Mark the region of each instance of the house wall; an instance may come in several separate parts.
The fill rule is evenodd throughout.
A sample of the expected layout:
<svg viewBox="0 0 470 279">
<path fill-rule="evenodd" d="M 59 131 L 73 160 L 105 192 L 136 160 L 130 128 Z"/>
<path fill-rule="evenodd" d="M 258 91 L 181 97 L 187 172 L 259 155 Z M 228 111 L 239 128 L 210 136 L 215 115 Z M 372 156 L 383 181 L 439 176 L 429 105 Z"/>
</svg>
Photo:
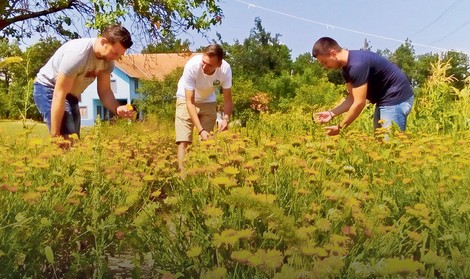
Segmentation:
<svg viewBox="0 0 470 279">
<path fill-rule="evenodd" d="M 81 113 L 81 126 L 93 126 L 99 114 L 103 120 L 112 115 L 107 114 L 101 101 L 99 98 L 97 90 L 97 82 L 96 80 L 81 94 L 81 100 L 79 104 Z M 122 104 L 131 103 L 131 101 L 137 98 L 136 89 L 138 84 L 138 80 L 129 76 L 117 67 L 115 67 L 111 76 L 111 89 L 112 89 L 116 99 Z M 101 107 L 101 112 L 96 110 Z"/>
</svg>

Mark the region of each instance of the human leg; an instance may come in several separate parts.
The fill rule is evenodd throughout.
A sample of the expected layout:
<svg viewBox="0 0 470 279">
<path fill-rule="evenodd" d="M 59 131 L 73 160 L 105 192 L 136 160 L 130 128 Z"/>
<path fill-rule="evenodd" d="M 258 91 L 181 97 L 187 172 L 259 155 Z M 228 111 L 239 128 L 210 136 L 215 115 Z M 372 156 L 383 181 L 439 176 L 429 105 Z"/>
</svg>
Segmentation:
<svg viewBox="0 0 470 279">
<path fill-rule="evenodd" d="M 67 136 L 73 134 L 77 134 L 77 136 L 80 136 L 80 125 L 81 119 L 79 107 L 78 102 L 79 104 L 78 98 L 77 98 L 69 93 L 66 98 L 65 103 L 64 115 L 62 120 L 61 129 L 61 135 Z"/>
<path fill-rule="evenodd" d="M 68 135 L 75 134 L 79 135 L 80 131 L 80 113 L 78 103 L 78 99 L 72 95 L 68 94 L 65 101 L 65 107 L 60 130 L 62 135 L 67 137 Z M 45 122 L 50 132 L 51 129 L 51 109 L 53 94 L 54 89 L 46 86 L 39 83 L 34 83 L 33 88 L 33 96 L 35 103 Z"/>
<path fill-rule="evenodd" d="M 386 128 L 387 127 L 391 127 L 392 123 L 396 123 L 399 127 L 401 131 L 405 131 L 406 127 L 407 117 L 411 111 L 412 106 L 414 101 L 414 95 L 408 99 L 400 104 L 388 106 L 381 106 L 377 105 L 374 112 L 374 130 L 380 127 Z M 383 123 L 379 123 L 380 120 Z"/>
<path fill-rule="evenodd" d="M 50 125 L 51 117 L 51 108 L 53 93 L 53 88 L 49 87 L 46 86 L 39 83 L 34 83 L 33 88 L 33 95 L 34 101 L 38 110 L 42 116 L 44 121 L 46 124 L 50 133 L 51 127 L 51 123 Z"/>
<path fill-rule="evenodd" d="M 184 164 L 183 164 L 186 153 L 187 148 L 190 143 L 191 142 L 178 142 L 177 145 L 178 145 L 177 150 L 177 156 L 178 164 L 178 168 L 180 172 L 184 172 Z"/>
<path fill-rule="evenodd" d="M 187 110 L 186 103 L 184 100 L 177 100 L 176 106 L 175 119 L 175 126 L 176 138 L 177 150 L 178 168 L 181 173 L 184 173 L 184 165 L 183 163 L 186 152 L 188 146 L 192 141 L 192 133 L 194 126 Z"/>
</svg>

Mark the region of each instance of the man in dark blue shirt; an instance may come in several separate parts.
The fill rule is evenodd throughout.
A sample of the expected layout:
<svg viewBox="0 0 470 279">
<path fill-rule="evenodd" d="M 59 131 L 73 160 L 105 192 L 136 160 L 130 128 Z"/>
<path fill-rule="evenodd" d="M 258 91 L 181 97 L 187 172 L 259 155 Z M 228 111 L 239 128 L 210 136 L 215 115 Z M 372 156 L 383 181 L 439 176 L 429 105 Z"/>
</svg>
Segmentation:
<svg viewBox="0 0 470 279">
<path fill-rule="evenodd" d="M 327 135 L 337 135 L 341 129 L 346 127 L 352 123 L 360 114 L 365 106 L 367 100 L 376 105 L 374 116 L 374 130 L 380 127 L 389 127 L 394 121 L 403 132 L 406 127 L 406 120 L 414 101 L 414 95 L 409 81 L 404 73 L 394 64 L 378 54 L 364 50 L 349 50 L 341 48 L 334 39 L 327 37 L 322 37 L 313 46 L 312 54 L 325 68 L 336 69 L 342 69 L 344 80 L 345 78 L 348 94 L 347 98 L 339 105 L 332 110 L 316 113 L 317 119 L 320 123 L 327 123 L 337 115 L 347 112 L 344 118 L 339 125 L 326 127 Z"/>
</svg>

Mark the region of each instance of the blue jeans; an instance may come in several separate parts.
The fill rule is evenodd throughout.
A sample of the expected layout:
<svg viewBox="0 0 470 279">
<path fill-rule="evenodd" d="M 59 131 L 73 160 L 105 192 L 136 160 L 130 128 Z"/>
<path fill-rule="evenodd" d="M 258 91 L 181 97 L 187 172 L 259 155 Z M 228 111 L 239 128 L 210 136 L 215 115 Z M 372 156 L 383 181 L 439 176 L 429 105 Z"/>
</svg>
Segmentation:
<svg viewBox="0 0 470 279">
<path fill-rule="evenodd" d="M 412 96 L 403 102 L 396 105 L 384 106 L 376 105 L 374 116 L 374 130 L 380 127 L 388 127 L 392 125 L 392 122 L 396 123 L 399 127 L 401 131 L 405 131 L 406 125 L 407 117 L 411 111 L 413 104 L 414 100 L 414 96 Z M 385 121 L 381 124 L 379 124 L 379 120 Z"/>
<path fill-rule="evenodd" d="M 64 115 L 61 123 L 60 134 L 65 135 L 75 134 L 80 135 L 80 121 L 81 121 L 78 98 L 70 94 L 66 95 Z M 54 88 L 46 86 L 42 84 L 35 82 L 33 89 L 33 95 L 35 103 L 39 111 L 42 115 L 50 133 L 51 129 L 51 107 L 53 95 Z"/>
</svg>

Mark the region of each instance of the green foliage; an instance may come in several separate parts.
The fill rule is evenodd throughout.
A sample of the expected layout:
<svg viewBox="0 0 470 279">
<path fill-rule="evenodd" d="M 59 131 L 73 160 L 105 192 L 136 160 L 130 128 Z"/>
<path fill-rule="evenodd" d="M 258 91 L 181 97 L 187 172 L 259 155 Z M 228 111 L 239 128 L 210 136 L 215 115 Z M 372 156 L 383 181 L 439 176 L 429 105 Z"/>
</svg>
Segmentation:
<svg viewBox="0 0 470 279">
<path fill-rule="evenodd" d="M 414 109 L 416 119 L 414 124 L 424 131 L 446 132 L 454 130 L 455 113 L 459 113 L 454 110 L 456 97 L 455 88 L 451 85 L 456 79 L 452 76 L 448 76 L 447 74 L 451 66 L 449 61 L 445 62 L 440 60 L 431 65 L 432 70 L 430 76 L 425 83 L 422 89 L 417 91 L 416 98 L 416 104 Z"/>
<path fill-rule="evenodd" d="M 0 255 L 0 278 L 112 278 L 116 277 L 169 278 L 398 278 L 404 277 L 435 278 L 464 278 L 470 271 L 469 207 L 466 202 L 469 193 L 470 167 L 469 130 L 450 136 L 411 132 L 394 134 L 385 142 L 352 126 L 339 137 L 326 137 L 321 125 L 313 124 L 310 116 L 299 111 L 287 113 L 260 114 L 259 120 L 249 122 L 247 127 L 232 129 L 204 142 L 194 141 L 186 157 L 187 176 L 184 180 L 178 177 L 174 144 L 171 132 L 173 122 L 160 119 L 138 122 L 118 121 L 113 125 L 99 122 L 67 152 L 44 140 L 19 136 L 12 142 L 0 142 Z M 116 264 L 125 268 L 123 273 L 115 274 Z"/>
<path fill-rule="evenodd" d="M 256 82 L 256 79 L 272 72 L 275 76 L 279 76 L 284 71 L 290 71 L 291 63 L 290 50 L 284 45 L 279 42 L 280 34 L 273 36 L 263 28 L 262 23 L 260 18 L 255 18 L 255 27 L 250 31 L 250 36 L 240 44 L 237 39 L 234 45 L 224 44 L 224 49 L 229 53 L 226 59 L 231 65 L 234 75 L 240 75 Z"/>
<path fill-rule="evenodd" d="M 20 63 L 10 63 L 2 68 L 0 70 L 3 74 L 5 78 L 0 83 L 0 101 L 3 105 L 0 108 L 0 118 L 20 119 L 21 118 L 24 122 L 27 118 L 40 119 L 40 116 L 34 104 L 32 93 L 32 83 L 38 71 L 47 61 L 61 44 L 61 42 L 53 38 L 41 39 L 35 44 L 27 48 L 25 52 L 20 51 L 17 41 L 11 44 L 6 40 L 0 41 L 0 58 L 4 58 L 3 62 L 9 62 L 8 57 L 14 54 L 24 62 Z"/>
<path fill-rule="evenodd" d="M 136 105 L 146 114 L 152 114 L 169 119 L 174 118 L 175 104 L 175 99 L 178 81 L 182 74 L 183 70 L 181 67 L 175 70 L 161 81 L 150 81 L 142 80 L 140 86 L 137 91 L 142 96 L 142 100 L 137 100 Z"/>
<path fill-rule="evenodd" d="M 142 50 L 141 54 L 163 53 L 178 53 L 187 52 L 189 51 L 190 41 L 186 39 L 186 40 L 182 41 L 181 39 L 176 39 L 173 35 L 169 34 L 162 42 L 153 44 L 150 44 Z"/>
<path fill-rule="evenodd" d="M 428 78 L 429 77 L 431 76 L 432 72 L 431 64 L 435 64 L 439 59 L 439 57 L 437 54 L 427 53 L 428 54 L 418 55 L 415 63 L 415 67 L 416 67 L 414 79 L 412 82 L 417 87 L 422 87 Z"/>
<path fill-rule="evenodd" d="M 406 75 L 410 81 L 414 80 L 416 75 L 415 70 L 415 52 L 410 40 L 406 40 L 404 44 L 400 45 L 390 57 L 390 61 L 396 64 Z"/>
<path fill-rule="evenodd" d="M 465 85 L 465 80 L 469 75 L 469 71 L 470 67 L 469 62 L 469 58 L 467 54 L 461 52 L 451 51 L 447 51 L 441 59 L 446 63 L 450 63 L 446 73 L 448 76 L 452 76 L 455 80 L 450 84 L 454 87 L 458 89 L 462 89 Z"/>
<path fill-rule="evenodd" d="M 29 78 L 35 78 L 40 69 L 45 65 L 50 58 L 55 52 L 62 44 L 62 42 L 56 38 L 50 37 L 45 38 L 38 39 L 38 42 L 28 47 L 23 55 L 23 57 L 29 61 L 28 71 L 26 77 Z"/>
<path fill-rule="evenodd" d="M 223 15 L 222 11 L 218 5 L 219 0 L 196 0 L 192 1 L 182 0 L 167 0 L 163 1 L 149 0 L 130 1 L 126 0 L 115 0 L 111 1 L 99 0 L 77 1 L 38 1 L 33 5 L 29 5 L 29 1 L 3 1 L 4 5 L 0 7 L 0 33 L 7 37 L 26 38 L 38 33 L 46 33 L 53 29 L 57 34 L 66 38 L 77 38 L 82 31 L 75 27 L 76 25 L 89 27 L 100 31 L 106 26 L 113 23 L 131 21 L 134 29 L 132 34 L 153 41 L 159 38 L 163 38 L 170 34 L 177 34 L 181 31 L 192 29 L 202 32 L 221 22 Z"/>
</svg>

